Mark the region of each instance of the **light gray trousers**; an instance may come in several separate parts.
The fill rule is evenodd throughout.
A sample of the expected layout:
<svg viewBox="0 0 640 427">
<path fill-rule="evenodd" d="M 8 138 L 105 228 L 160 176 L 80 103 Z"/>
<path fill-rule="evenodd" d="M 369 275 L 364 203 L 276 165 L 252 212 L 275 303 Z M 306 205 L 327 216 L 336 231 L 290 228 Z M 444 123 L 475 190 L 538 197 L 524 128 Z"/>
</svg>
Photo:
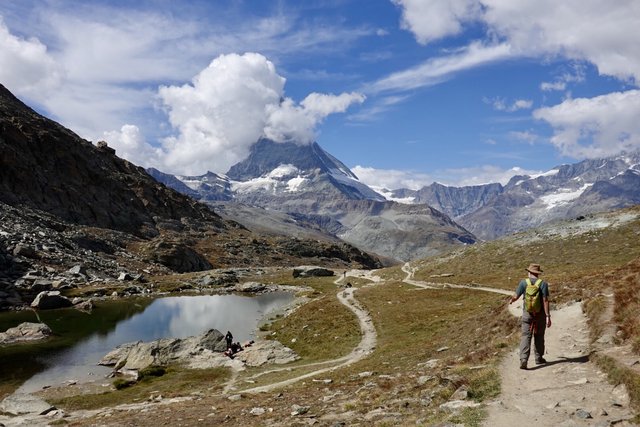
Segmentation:
<svg viewBox="0 0 640 427">
<path fill-rule="evenodd" d="M 534 341 L 534 351 L 536 359 L 539 359 L 543 357 L 545 350 L 544 336 L 546 327 L 546 317 L 544 312 L 540 312 L 534 316 L 526 311 L 523 314 L 521 327 L 522 335 L 520 345 L 520 361 L 528 361 L 530 354 L 532 336 Z M 534 322 L 536 326 L 536 332 L 534 333 L 531 326 Z"/>
</svg>

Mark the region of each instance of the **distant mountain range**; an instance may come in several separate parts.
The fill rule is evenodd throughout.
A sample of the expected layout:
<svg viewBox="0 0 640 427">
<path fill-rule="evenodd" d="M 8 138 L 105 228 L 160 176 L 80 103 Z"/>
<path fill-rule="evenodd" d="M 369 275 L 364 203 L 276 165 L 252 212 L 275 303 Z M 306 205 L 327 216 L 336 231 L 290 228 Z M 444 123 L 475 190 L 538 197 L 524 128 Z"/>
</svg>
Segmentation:
<svg viewBox="0 0 640 427">
<path fill-rule="evenodd" d="M 511 233 L 525 230 L 553 220 L 568 219 L 592 213 L 609 211 L 638 204 L 640 203 L 640 151 L 599 159 L 586 160 L 575 164 L 562 165 L 536 176 L 514 176 L 505 186 L 496 183 L 476 186 L 450 187 L 435 183 L 418 190 L 399 189 L 391 192 L 392 197 L 420 204 L 426 203 L 450 216 L 458 223 L 482 239 L 489 240 Z"/>
<path fill-rule="evenodd" d="M 477 238 L 488 240 L 534 227 L 549 221 L 572 218 L 597 212 L 608 211 L 640 203 L 640 152 L 558 166 L 538 176 L 515 176 L 505 185 L 494 183 L 474 186 L 456 187 L 434 183 L 419 190 L 399 189 L 385 192 L 389 200 L 362 183 L 346 166 L 315 143 L 308 145 L 275 142 L 263 139 L 254 146 L 249 157 L 231 168 L 225 177 L 210 172 L 201 176 L 173 176 L 149 169 L 150 174 L 168 186 L 217 207 L 218 211 L 248 226 L 271 230 L 277 233 L 328 233 L 368 251 L 397 260 L 411 260 L 434 254 L 453 245 L 473 243 Z M 279 220 L 266 220 L 270 212 L 278 212 Z"/>
<path fill-rule="evenodd" d="M 254 145 L 248 158 L 230 168 L 225 177 L 210 172 L 201 176 L 173 176 L 151 169 L 147 171 L 161 182 L 175 189 L 212 205 L 220 212 L 250 228 L 269 229 L 277 233 L 299 233 L 303 229 L 324 233 L 339 238 L 364 250 L 395 261 L 415 259 L 435 254 L 453 246 L 474 243 L 475 237 L 444 214 L 426 205 L 410 205 L 389 201 L 359 180 L 348 167 L 325 151 L 316 143 L 303 145 L 290 142 L 280 144 L 263 138 Z M 272 216 L 266 221 L 265 212 L 277 212 L 281 220 L 276 222 Z"/>
</svg>

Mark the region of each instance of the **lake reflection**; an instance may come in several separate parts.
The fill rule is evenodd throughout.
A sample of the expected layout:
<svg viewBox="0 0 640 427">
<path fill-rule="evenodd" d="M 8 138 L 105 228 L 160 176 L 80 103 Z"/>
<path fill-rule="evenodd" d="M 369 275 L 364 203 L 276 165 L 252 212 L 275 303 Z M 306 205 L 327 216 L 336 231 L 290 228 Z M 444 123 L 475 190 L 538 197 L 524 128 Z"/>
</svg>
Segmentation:
<svg viewBox="0 0 640 427">
<path fill-rule="evenodd" d="M 212 328 L 217 329 L 224 334 L 228 331 L 232 332 L 235 341 L 245 341 L 254 338 L 260 320 L 270 312 L 285 305 L 293 299 L 293 295 L 285 292 L 274 292 L 252 297 L 228 295 L 186 296 L 161 298 L 154 301 L 142 312 L 118 323 L 114 330 L 105 335 L 94 334 L 71 348 L 55 355 L 48 355 L 41 360 L 48 368 L 26 381 L 20 388 L 20 392 L 34 392 L 46 385 L 60 384 L 72 380 L 82 382 L 102 377 L 110 372 L 109 368 L 97 366 L 98 361 L 106 354 L 120 344 L 137 341 L 150 341 L 162 338 L 181 338 L 200 334 Z"/>
</svg>

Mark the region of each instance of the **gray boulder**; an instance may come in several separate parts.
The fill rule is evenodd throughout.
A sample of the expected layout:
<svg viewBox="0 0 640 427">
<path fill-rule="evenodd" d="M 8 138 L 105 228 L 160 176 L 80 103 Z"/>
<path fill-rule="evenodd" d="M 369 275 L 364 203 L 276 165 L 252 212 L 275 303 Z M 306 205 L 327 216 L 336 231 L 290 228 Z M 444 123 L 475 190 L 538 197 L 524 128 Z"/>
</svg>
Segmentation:
<svg viewBox="0 0 640 427">
<path fill-rule="evenodd" d="M 63 308 L 72 306 L 72 302 L 67 298 L 61 295 L 59 291 L 43 291 L 38 294 L 31 304 L 31 307 L 43 310 L 52 309 Z"/>
<path fill-rule="evenodd" d="M 159 241 L 149 246 L 150 255 L 147 259 L 153 262 L 156 262 L 165 266 L 176 272 L 182 273 L 209 270 L 213 267 L 204 256 L 185 244 L 178 242 Z"/>
<path fill-rule="evenodd" d="M 17 244 L 14 249 L 13 251 L 13 255 L 16 256 L 20 256 L 28 258 L 37 258 L 37 251 L 33 247 L 23 244 Z"/>
<path fill-rule="evenodd" d="M 82 301 L 74 302 L 74 308 L 81 311 L 88 313 L 91 313 L 93 309 L 95 306 L 92 299 Z"/>
<path fill-rule="evenodd" d="M 0 412 L 3 412 L 14 415 L 34 414 L 41 415 L 45 415 L 55 409 L 57 409 L 45 401 L 37 397 L 30 394 L 12 394 L 3 400 L 0 404 Z"/>
<path fill-rule="evenodd" d="M 292 273 L 294 278 L 303 277 L 327 277 L 335 275 L 332 270 L 321 267 L 315 266 L 300 266 L 294 268 Z"/>
<path fill-rule="evenodd" d="M 106 366 L 117 366 L 119 371 L 140 370 L 152 365 L 162 365 L 175 364 L 193 368 L 206 368 L 220 366 L 224 366 L 229 363 L 231 359 L 221 354 L 227 349 L 224 337 L 219 331 L 212 329 L 202 335 L 189 337 L 182 339 L 163 339 L 152 342 L 137 342 L 124 344 L 118 347 L 103 357 L 99 364 Z M 265 364 L 284 364 L 294 361 L 299 358 L 295 352 L 276 341 L 260 341 L 247 346 L 241 351 L 235 354 L 234 362 L 239 361 L 248 366 L 261 366 Z"/>
<path fill-rule="evenodd" d="M 45 339 L 52 335 L 51 329 L 45 323 L 36 323 L 26 322 L 0 333 L 0 344 L 10 344 L 28 341 L 36 341 Z"/>
<path fill-rule="evenodd" d="M 74 275 L 82 275 L 87 276 L 88 274 L 86 267 L 82 265 L 76 265 L 68 270 L 67 269 L 67 273 Z"/>
<path fill-rule="evenodd" d="M 260 292 L 266 289 L 266 286 L 260 283 L 256 282 L 246 282 L 244 283 L 240 283 L 235 285 L 235 290 L 239 292 L 255 293 Z"/>
<path fill-rule="evenodd" d="M 129 369 L 139 370 L 152 365 L 185 364 L 189 364 L 194 356 L 205 351 L 222 353 L 227 349 L 223 334 L 214 328 L 201 335 L 189 337 L 182 339 L 170 338 L 149 342 L 139 342 L 123 344 L 104 356 L 99 364 L 107 366 L 118 366 L 122 369 Z"/>
<path fill-rule="evenodd" d="M 262 366 L 266 364 L 286 364 L 298 360 L 299 356 L 291 349 L 276 341 L 269 340 L 267 341 L 258 341 L 236 354 L 235 358 L 241 361 L 248 366 L 255 367 Z"/>
</svg>

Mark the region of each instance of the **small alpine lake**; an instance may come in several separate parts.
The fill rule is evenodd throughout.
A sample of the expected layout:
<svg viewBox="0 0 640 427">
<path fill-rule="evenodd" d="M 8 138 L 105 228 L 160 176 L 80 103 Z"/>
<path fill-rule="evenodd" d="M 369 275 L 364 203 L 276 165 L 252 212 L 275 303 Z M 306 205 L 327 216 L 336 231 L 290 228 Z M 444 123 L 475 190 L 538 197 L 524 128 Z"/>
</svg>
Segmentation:
<svg viewBox="0 0 640 427">
<path fill-rule="evenodd" d="M 231 331 L 236 342 L 254 339 L 260 322 L 270 313 L 292 302 L 294 297 L 291 292 L 277 291 L 254 296 L 224 295 L 171 296 L 156 299 L 142 298 L 114 301 L 99 301 L 90 315 L 71 308 L 37 312 L 30 310 L 8 313 L 0 313 L 0 330 L 4 331 L 23 322 L 44 322 L 54 331 L 54 337 L 44 342 L 33 344 L 22 344 L 0 347 L 0 383 L 19 385 L 19 392 L 34 392 L 45 386 L 54 386 L 74 381 L 83 382 L 104 378 L 112 369 L 96 365 L 104 355 L 121 344 L 138 341 L 151 341 L 163 338 L 182 338 L 200 334 L 210 329 L 216 329 L 223 333 Z"/>
</svg>

